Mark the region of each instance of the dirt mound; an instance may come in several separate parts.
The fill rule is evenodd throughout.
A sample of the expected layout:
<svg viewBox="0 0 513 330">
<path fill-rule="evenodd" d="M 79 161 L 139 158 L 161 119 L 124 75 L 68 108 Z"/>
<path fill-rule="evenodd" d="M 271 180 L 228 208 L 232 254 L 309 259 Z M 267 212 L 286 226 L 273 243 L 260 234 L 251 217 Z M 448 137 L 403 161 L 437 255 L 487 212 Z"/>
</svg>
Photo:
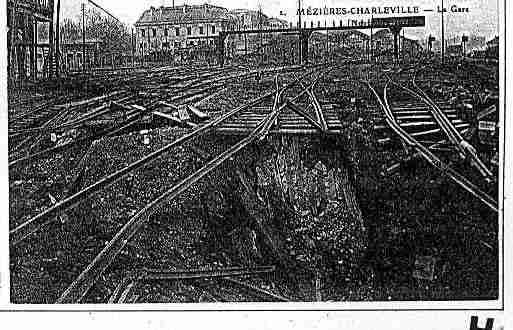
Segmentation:
<svg viewBox="0 0 513 330">
<path fill-rule="evenodd" d="M 238 252 L 239 262 L 245 264 L 278 264 L 294 278 L 298 274 L 308 277 L 319 273 L 323 276 L 348 277 L 359 263 L 366 246 L 366 233 L 361 213 L 357 203 L 348 169 L 335 141 L 298 137 L 271 138 L 271 143 L 255 145 L 216 173 L 215 179 L 210 181 L 210 187 L 203 195 L 203 204 L 207 210 L 208 217 L 226 246 L 232 245 L 232 251 Z"/>
<path fill-rule="evenodd" d="M 148 241 L 148 235 L 161 236 L 158 231 L 148 232 L 156 221 L 161 231 L 166 224 L 161 223 L 162 219 L 182 223 L 184 229 L 193 225 L 198 228 L 194 234 L 204 244 L 182 249 L 186 262 L 178 264 L 176 258 L 168 258 L 171 250 L 160 249 L 157 243 L 137 252 L 136 265 L 129 265 L 130 253 L 123 253 L 123 264 L 129 267 L 180 268 L 222 265 L 278 265 L 286 286 L 292 278 L 297 285 L 304 277 L 310 284 L 313 276 L 347 278 L 358 264 L 366 246 L 366 234 L 361 213 L 354 195 L 351 176 L 335 141 L 296 137 L 284 138 L 270 137 L 269 141 L 257 143 L 232 159 L 179 197 L 165 205 L 135 239 Z M 76 234 L 98 237 L 98 247 L 92 250 L 99 250 L 107 237 L 112 236 L 138 210 L 238 140 L 239 139 L 210 135 L 180 147 L 152 163 L 142 170 L 138 170 L 79 206 L 71 217 L 70 225 Z M 75 173 L 77 189 L 82 188 L 160 148 L 184 133 L 179 130 L 167 129 L 147 132 L 145 137 L 139 133 L 98 141 L 93 145 Z M 311 299 L 311 293 L 299 293 L 303 299 Z M 128 267 L 114 267 L 126 272 Z M 122 277 L 115 276 L 117 282 Z M 160 237 L 154 237 L 156 243 Z"/>
</svg>

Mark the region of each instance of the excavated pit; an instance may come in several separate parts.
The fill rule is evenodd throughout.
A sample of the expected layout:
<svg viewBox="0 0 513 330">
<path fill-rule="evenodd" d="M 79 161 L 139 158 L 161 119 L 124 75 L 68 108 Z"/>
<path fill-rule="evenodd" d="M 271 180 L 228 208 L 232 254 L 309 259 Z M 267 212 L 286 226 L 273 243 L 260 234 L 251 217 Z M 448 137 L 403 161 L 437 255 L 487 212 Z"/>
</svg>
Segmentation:
<svg viewBox="0 0 513 330">
<path fill-rule="evenodd" d="M 268 140 L 254 143 L 211 173 L 180 196 L 161 207 L 129 244 L 88 297 L 89 302 L 105 301 L 120 281 L 131 272 L 146 268 L 166 269 L 170 270 L 243 266 L 275 265 L 278 269 L 272 281 L 277 292 L 295 300 L 314 300 L 330 295 L 330 284 L 350 279 L 364 254 L 367 244 L 366 230 L 353 187 L 354 178 L 340 141 L 334 138 L 287 136 L 270 136 Z M 212 133 L 176 149 L 79 205 L 72 213 L 65 215 L 63 221 L 68 233 L 80 240 L 87 238 L 89 248 L 85 256 L 78 252 L 77 240 L 68 239 L 61 242 L 62 253 L 70 253 L 68 261 L 74 265 L 74 269 L 82 269 L 103 246 L 138 210 L 211 159 L 241 139 Z M 160 148 L 184 133 L 180 129 L 160 129 L 143 134 L 138 133 L 101 140 L 94 143 L 73 174 L 74 178 L 71 191 L 80 189 Z M 149 290 L 138 299 L 144 302 L 183 302 L 168 291 L 167 299 L 157 298 Z"/>
</svg>

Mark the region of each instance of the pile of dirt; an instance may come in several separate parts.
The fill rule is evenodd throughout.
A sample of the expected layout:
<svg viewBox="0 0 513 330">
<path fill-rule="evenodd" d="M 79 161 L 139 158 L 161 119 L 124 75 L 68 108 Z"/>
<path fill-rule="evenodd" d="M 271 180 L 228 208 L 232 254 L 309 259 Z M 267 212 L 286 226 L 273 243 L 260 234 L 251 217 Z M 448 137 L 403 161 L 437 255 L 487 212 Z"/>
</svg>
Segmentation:
<svg viewBox="0 0 513 330">
<path fill-rule="evenodd" d="M 277 265 L 279 270 L 278 282 L 288 288 L 281 291 L 297 299 L 313 300 L 312 285 L 316 278 L 322 281 L 350 278 L 358 265 L 367 245 L 365 227 L 352 187 L 353 180 L 345 160 L 335 146 L 335 141 L 294 137 L 284 138 L 270 137 L 269 141 L 257 143 L 221 166 L 210 175 L 177 198 L 164 205 L 129 245 L 109 271 L 103 284 L 107 289 L 93 294 L 91 301 L 104 300 L 128 272 L 142 268 L 186 269 L 206 267 Z M 90 237 L 91 249 L 85 254 L 78 253 L 77 249 L 62 249 L 68 255 L 69 267 L 82 269 L 104 245 L 138 210 L 238 140 L 213 134 L 179 147 L 144 168 L 131 174 L 80 205 L 69 216 L 68 231 L 79 237 Z M 183 130 L 165 129 L 106 139 L 95 142 L 74 174 L 80 184 L 76 189 L 80 189 L 160 148 L 183 134 Z M 202 243 L 179 249 L 185 258 L 176 258 L 176 246 L 182 244 L 174 240 L 162 243 L 162 239 L 169 230 L 185 230 L 196 228 L 190 235 Z"/>
<path fill-rule="evenodd" d="M 353 275 L 366 248 L 366 232 L 360 210 L 353 189 L 353 182 L 347 163 L 337 147 L 336 142 L 320 138 L 300 137 L 272 137 L 270 143 L 253 145 L 242 155 L 218 171 L 203 199 L 215 231 L 220 234 L 225 246 L 231 246 L 230 251 L 237 254 L 237 260 L 243 264 L 276 264 L 282 266 L 282 270 L 289 280 L 301 278 L 311 280 L 318 276 L 323 280 L 330 278 L 346 279 Z M 302 299 L 312 299 L 306 291 Z M 226 176 L 233 176 L 228 181 Z"/>
</svg>

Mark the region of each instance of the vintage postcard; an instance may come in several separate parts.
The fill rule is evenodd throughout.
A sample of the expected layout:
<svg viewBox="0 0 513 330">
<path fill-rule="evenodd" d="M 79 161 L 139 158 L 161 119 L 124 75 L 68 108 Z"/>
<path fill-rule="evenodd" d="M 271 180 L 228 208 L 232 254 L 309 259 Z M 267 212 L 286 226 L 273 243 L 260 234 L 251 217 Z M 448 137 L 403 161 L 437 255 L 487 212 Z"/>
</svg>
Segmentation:
<svg viewBox="0 0 513 330">
<path fill-rule="evenodd" d="M 430 311 L 487 310 L 496 314 L 463 319 L 462 327 L 497 329 L 502 324 L 492 323 L 504 311 L 504 233 L 506 101 L 506 2 L 502 0 L 237 1 L 109 0 L 7 0 L 2 16 L 5 20 L 5 129 L 8 194 L 3 204 L 6 221 L 5 274 L 2 278 L 9 310 L 293 310 L 342 311 L 407 310 Z"/>
</svg>

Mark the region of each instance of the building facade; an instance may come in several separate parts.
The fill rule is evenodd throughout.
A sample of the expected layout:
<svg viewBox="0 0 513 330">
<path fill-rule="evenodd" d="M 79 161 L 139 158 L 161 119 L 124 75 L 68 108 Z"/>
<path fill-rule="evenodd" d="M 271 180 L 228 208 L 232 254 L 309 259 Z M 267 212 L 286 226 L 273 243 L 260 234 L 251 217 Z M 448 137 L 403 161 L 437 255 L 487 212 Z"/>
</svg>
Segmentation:
<svg viewBox="0 0 513 330">
<path fill-rule="evenodd" d="M 61 43 L 60 49 L 64 62 L 63 64 L 66 70 L 70 72 L 93 68 L 102 66 L 101 59 L 102 49 L 105 47 L 101 39 L 86 39 L 85 43 L 81 40 L 66 40 Z"/>
<path fill-rule="evenodd" d="M 9 78 L 15 81 L 22 80 L 34 80 L 39 78 L 43 75 L 42 68 L 43 68 L 41 54 L 45 53 L 48 54 L 53 47 L 53 26 L 54 4 L 54 0 L 7 0 L 7 19 L 8 33 L 7 37 L 8 59 L 8 66 Z M 44 42 L 38 37 L 43 24 L 48 35 L 45 36 L 46 42 Z"/>
<path fill-rule="evenodd" d="M 161 7 L 157 8 L 153 7 L 145 11 L 136 23 L 136 56 L 141 56 L 145 57 L 166 54 L 177 54 L 186 50 L 211 48 L 215 48 L 216 38 L 221 31 L 234 28 L 235 22 L 234 17 L 224 8 L 207 4 L 201 5 L 186 5 L 170 7 Z"/>
</svg>

